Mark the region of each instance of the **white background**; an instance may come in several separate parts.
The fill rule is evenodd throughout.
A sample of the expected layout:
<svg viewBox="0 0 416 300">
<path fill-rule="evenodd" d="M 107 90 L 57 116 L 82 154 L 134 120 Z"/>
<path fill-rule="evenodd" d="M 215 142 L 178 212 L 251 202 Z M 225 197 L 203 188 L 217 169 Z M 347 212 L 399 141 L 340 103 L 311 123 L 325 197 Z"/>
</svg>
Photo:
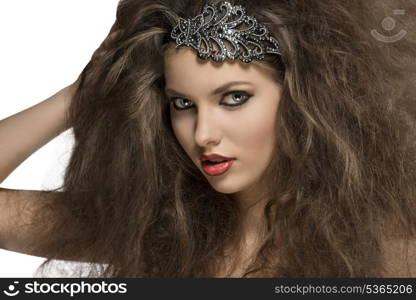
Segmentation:
<svg viewBox="0 0 416 300">
<path fill-rule="evenodd" d="M 41 102 L 75 81 L 95 50 L 106 37 L 115 20 L 118 0 L 15 0 L 13 1 L 0 1 L 0 120 Z M 69 157 L 72 144 L 72 131 L 68 130 L 36 152 L 17 168 L 0 186 L 4 188 L 32 190 L 55 188 L 62 183 L 62 176 Z M 8 251 L 0 250 L 0 277 L 33 277 L 36 269 L 44 259 Z"/>
</svg>

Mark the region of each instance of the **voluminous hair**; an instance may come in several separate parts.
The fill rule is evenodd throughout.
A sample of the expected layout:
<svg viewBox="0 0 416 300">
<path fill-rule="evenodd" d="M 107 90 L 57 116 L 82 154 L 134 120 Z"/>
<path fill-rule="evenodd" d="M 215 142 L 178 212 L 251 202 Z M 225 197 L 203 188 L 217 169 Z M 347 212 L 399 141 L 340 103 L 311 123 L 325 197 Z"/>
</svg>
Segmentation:
<svg viewBox="0 0 416 300">
<path fill-rule="evenodd" d="M 282 56 L 270 55 L 261 63 L 276 72 L 276 84 L 281 85 L 282 93 L 277 116 L 274 156 L 263 177 L 268 189 L 264 217 L 267 229 L 257 256 L 244 272 L 247 277 L 381 277 L 386 271 L 388 251 L 397 241 L 414 239 L 416 224 L 415 65 L 416 41 L 410 17 L 416 15 L 416 1 L 306 0 L 255 1 L 242 0 L 229 2 L 245 6 L 248 14 L 257 17 L 281 43 Z M 115 38 L 90 61 L 81 74 L 81 82 L 69 109 L 75 143 L 62 186 L 55 190 L 53 201 L 44 201 L 33 225 L 48 229 L 39 239 L 38 252 L 49 254 L 41 269 L 50 266 L 59 259 L 87 262 L 86 277 L 211 277 L 216 275 L 226 247 L 241 242 L 239 205 L 229 195 L 216 192 L 181 147 L 172 131 L 167 98 L 164 92 L 163 56 L 173 44 L 168 35 L 180 18 L 189 18 L 198 15 L 206 3 L 215 1 L 121 0 L 118 6 L 116 22 L 112 28 Z M 395 8 L 405 9 L 407 14 L 396 20 L 399 27 L 407 28 L 407 35 L 394 43 L 385 43 L 373 37 L 370 30 L 380 29 L 381 20 Z"/>
</svg>

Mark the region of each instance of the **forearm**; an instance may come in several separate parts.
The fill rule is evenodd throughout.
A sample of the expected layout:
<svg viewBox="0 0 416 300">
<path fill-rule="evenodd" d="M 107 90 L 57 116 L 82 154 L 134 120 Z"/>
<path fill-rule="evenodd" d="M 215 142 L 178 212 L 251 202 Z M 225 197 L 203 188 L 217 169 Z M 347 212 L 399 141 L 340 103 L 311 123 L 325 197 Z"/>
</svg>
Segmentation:
<svg viewBox="0 0 416 300">
<path fill-rule="evenodd" d="M 0 121 L 0 183 L 27 158 L 34 152 L 55 137 L 70 127 L 67 116 L 68 109 L 75 87 L 72 85 L 61 90 L 49 98 L 29 108 Z"/>
</svg>

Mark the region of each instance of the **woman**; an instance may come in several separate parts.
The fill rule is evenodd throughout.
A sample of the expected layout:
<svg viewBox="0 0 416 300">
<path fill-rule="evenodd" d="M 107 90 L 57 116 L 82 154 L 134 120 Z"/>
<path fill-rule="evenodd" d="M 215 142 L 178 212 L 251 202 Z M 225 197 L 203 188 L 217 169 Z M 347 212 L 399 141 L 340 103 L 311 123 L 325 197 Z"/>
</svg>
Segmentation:
<svg viewBox="0 0 416 300">
<path fill-rule="evenodd" d="M 415 170 L 414 92 L 410 84 L 414 74 L 415 41 L 410 35 L 397 43 L 386 44 L 372 37 L 370 31 L 388 7 L 372 6 L 373 1 L 232 1 L 228 4 L 217 1 L 152 1 L 122 0 L 119 4 L 116 21 L 107 40 L 97 51 L 76 82 L 37 110 L 56 118 L 36 139 L 46 141 L 68 127 L 73 127 L 76 144 L 61 188 L 43 192 L 1 191 L 1 200 L 8 209 L 4 214 L 0 233 L 3 248 L 47 257 L 44 268 L 58 259 L 92 262 L 86 276 L 138 277 L 368 277 L 416 275 L 415 252 L 416 205 Z M 232 42 L 210 45 L 198 43 L 199 35 L 219 37 L 220 31 L 199 30 L 195 24 L 209 20 L 209 11 L 219 14 L 236 5 L 246 8 L 240 15 L 250 16 L 267 29 L 266 39 L 255 42 L 269 44 L 260 55 L 230 55 L 226 58 L 216 55 L 232 49 Z M 21 158 L 4 151 L 1 178 L 5 178 Z M 10 118 L 0 122 L 1 140 L 12 140 L 13 126 Z M 21 222 L 30 226 L 12 226 L 10 221 L 16 213 L 24 213 Z M 409 15 L 416 12 L 414 2 L 399 1 Z M 228 13 L 227 20 L 237 20 L 239 15 Z M 237 31 L 244 31 L 250 23 L 241 23 Z M 227 162 L 216 162 L 214 153 Z"/>
</svg>

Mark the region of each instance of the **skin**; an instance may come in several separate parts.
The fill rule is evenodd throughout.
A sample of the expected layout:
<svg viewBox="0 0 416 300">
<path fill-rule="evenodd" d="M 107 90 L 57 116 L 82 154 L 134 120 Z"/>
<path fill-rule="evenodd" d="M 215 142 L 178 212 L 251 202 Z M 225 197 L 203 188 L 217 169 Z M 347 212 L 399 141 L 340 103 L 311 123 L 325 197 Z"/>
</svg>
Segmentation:
<svg viewBox="0 0 416 300">
<path fill-rule="evenodd" d="M 169 48 L 164 55 L 165 92 L 169 99 L 175 101 L 177 108 L 189 108 L 185 110 L 176 110 L 172 102 L 170 106 L 170 111 L 173 129 L 177 140 L 214 189 L 222 193 L 230 194 L 238 201 L 245 216 L 244 232 L 246 232 L 246 240 L 253 240 L 262 218 L 260 193 L 263 189 L 259 179 L 270 162 L 273 153 L 276 116 L 281 94 L 281 88 L 274 80 L 271 73 L 259 64 L 251 63 L 247 64 L 237 60 L 227 60 L 221 63 L 217 63 L 212 60 L 202 60 L 197 57 L 195 50 L 186 46 L 176 49 Z M 200 156 L 208 153 L 215 153 L 228 157 L 236 158 L 231 168 L 224 174 L 217 176 L 210 176 L 203 171 Z M 231 81 L 245 81 L 251 83 L 234 85 L 217 95 L 211 94 L 214 90 Z M 238 104 L 243 103 L 239 106 L 226 106 L 221 104 Z M 233 91 L 238 93 L 226 94 Z"/>
</svg>

